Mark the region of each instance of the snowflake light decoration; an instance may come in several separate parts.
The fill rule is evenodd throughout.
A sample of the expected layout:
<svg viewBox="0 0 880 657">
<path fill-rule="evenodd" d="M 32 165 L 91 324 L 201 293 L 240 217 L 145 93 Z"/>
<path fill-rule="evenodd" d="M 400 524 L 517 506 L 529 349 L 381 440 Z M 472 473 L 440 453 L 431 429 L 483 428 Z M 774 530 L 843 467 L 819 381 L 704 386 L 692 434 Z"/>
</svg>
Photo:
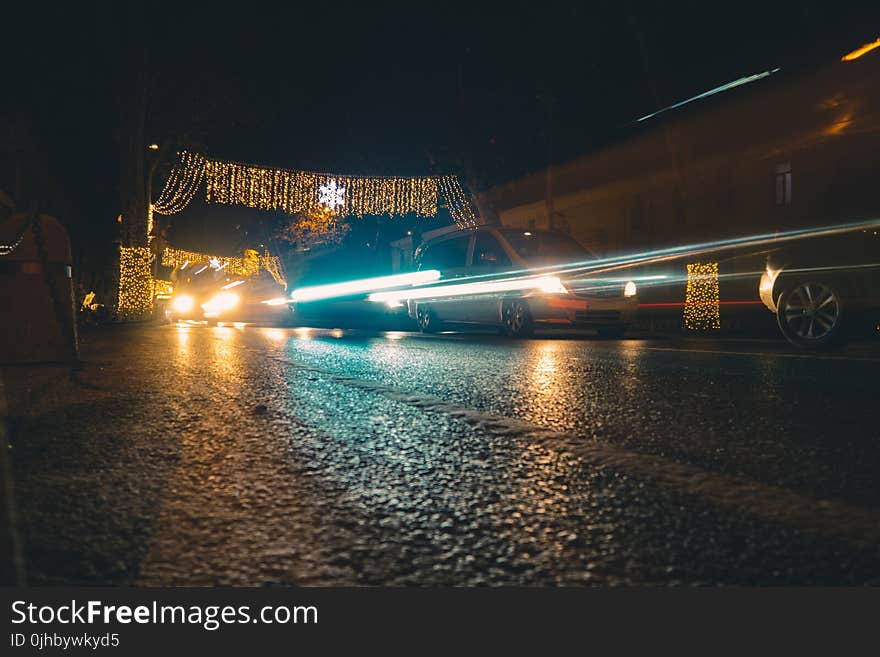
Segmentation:
<svg viewBox="0 0 880 657">
<path fill-rule="evenodd" d="M 328 184 L 319 186 L 319 202 L 325 206 L 332 210 L 341 207 L 345 204 L 345 187 L 339 187 L 335 180 L 330 180 Z"/>
<path fill-rule="evenodd" d="M 217 270 L 221 269 L 222 265 L 218 258 L 215 257 L 210 259 L 209 264 L 209 265 L 212 269 Z"/>
</svg>

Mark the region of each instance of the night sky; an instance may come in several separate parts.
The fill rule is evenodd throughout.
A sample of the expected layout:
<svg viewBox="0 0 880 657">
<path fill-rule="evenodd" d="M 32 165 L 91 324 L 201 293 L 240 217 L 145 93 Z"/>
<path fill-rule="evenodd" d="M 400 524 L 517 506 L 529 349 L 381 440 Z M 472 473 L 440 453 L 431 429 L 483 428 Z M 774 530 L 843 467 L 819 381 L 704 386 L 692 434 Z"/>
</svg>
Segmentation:
<svg viewBox="0 0 880 657">
<path fill-rule="evenodd" d="M 1 110 L 3 161 L 0 189 L 10 189 L 10 152 L 26 149 L 44 180 L 49 210 L 65 216 L 81 249 L 109 243 L 118 207 L 120 106 L 141 69 L 148 84 L 147 139 L 153 142 L 185 134 L 212 156 L 278 166 L 343 173 L 416 175 L 466 171 L 483 187 L 576 155 L 622 134 L 633 118 L 737 77 L 776 66 L 806 68 L 880 36 L 880 10 L 847 3 L 645 3 L 619 2 L 569 3 L 317 3 L 311 6 L 239 3 L 229 10 L 224 2 L 188 9 L 182 3 L 84 8 L 81 2 L 54 9 L 13 10 L 3 34 L 14 65 L 5 67 Z M 235 221 L 246 222 L 253 212 L 238 209 Z M 196 207 L 187 221 L 206 224 Z"/>
</svg>

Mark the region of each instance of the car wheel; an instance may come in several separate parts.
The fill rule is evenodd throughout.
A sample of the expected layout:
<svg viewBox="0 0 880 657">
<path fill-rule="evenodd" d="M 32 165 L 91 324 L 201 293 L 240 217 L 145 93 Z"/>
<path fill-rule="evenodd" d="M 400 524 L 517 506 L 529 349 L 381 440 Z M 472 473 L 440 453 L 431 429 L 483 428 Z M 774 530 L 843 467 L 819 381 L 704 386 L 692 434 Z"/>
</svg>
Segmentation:
<svg viewBox="0 0 880 657">
<path fill-rule="evenodd" d="M 607 326 L 605 327 L 600 327 L 597 329 L 599 337 L 609 339 L 619 339 L 623 337 L 627 329 L 627 326 Z"/>
<path fill-rule="evenodd" d="M 428 305 L 419 305 L 417 308 L 417 322 L 419 330 L 423 333 L 433 333 L 438 331 L 440 323 L 435 314 Z"/>
<path fill-rule="evenodd" d="M 529 305 L 525 299 L 509 299 L 502 302 L 501 314 L 502 328 L 506 336 L 515 337 L 526 337 L 532 335 L 534 331 L 534 322 Z"/>
<path fill-rule="evenodd" d="M 842 337 L 842 314 L 843 306 L 841 296 L 832 284 L 825 282 L 806 281 L 793 284 L 782 292 L 777 305 L 777 319 L 781 332 L 789 342 L 801 348 L 814 349 L 825 347 L 837 342 Z"/>
</svg>

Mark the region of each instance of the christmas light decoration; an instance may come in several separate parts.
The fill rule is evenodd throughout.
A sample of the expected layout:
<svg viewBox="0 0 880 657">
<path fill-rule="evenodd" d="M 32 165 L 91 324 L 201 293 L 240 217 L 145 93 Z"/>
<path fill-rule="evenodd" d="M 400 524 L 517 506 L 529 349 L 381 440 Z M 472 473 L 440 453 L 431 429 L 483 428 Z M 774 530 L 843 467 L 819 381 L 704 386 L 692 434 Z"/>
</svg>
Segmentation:
<svg viewBox="0 0 880 657">
<path fill-rule="evenodd" d="M 319 202 L 333 211 L 337 208 L 342 207 L 345 203 L 345 187 L 338 187 L 335 180 L 331 180 L 327 185 L 322 185 L 319 189 Z"/>
<path fill-rule="evenodd" d="M 695 263 L 687 264 L 687 280 L 686 295 L 683 313 L 685 327 L 690 330 L 720 329 L 719 294 L 719 271 L 717 262 L 710 263 Z"/>
<path fill-rule="evenodd" d="M 438 198 L 438 179 L 433 177 L 418 178 L 345 176 L 278 169 L 208 159 L 205 170 L 207 202 L 224 204 L 237 204 L 264 210 L 281 211 L 290 214 L 313 212 L 321 207 L 330 208 L 340 216 L 388 215 L 393 217 L 413 213 L 419 216 L 435 216 Z"/>
<path fill-rule="evenodd" d="M 188 206 L 199 187 L 205 172 L 206 157 L 198 154 L 185 151 L 178 154 L 180 160 L 173 168 L 157 200 L 151 204 L 152 210 L 158 214 L 169 215 L 180 212 Z"/>
<path fill-rule="evenodd" d="M 161 265 L 168 268 L 181 267 L 188 262 L 190 266 L 201 267 L 211 267 L 217 270 L 224 269 L 232 276 L 246 278 L 257 276 L 261 268 L 266 270 L 280 285 L 287 286 L 281 275 L 281 265 L 277 256 L 264 255 L 262 256 L 250 254 L 240 257 L 231 257 L 212 255 L 168 247 L 162 251 Z"/>
<path fill-rule="evenodd" d="M 211 159 L 198 154 L 183 151 L 156 201 L 149 206 L 148 223 L 152 230 L 152 212 L 167 215 L 181 211 L 190 203 L 204 178 L 207 203 L 236 204 L 268 211 L 280 211 L 292 215 L 309 213 L 328 208 L 338 217 L 373 215 L 403 216 L 409 213 L 425 217 L 435 216 L 441 194 L 455 222 L 463 226 L 475 225 L 476 215 L 456 176 L 399 177 L 355 176 L 298 171 Z"/>
<path fill-rule="evenodd" d="M 169 298 L 173 293 L 173 286 L 171 282 L 159 279 L 153 279 L 153 292 L 154 298 Z"/>
<path fill-rule="evenodd" d="M 133 318 L 151 312 L 153 300 L 153 281 L 151 273 L 152 253 L 148 247 L 121 247 L 120 252 L 120 272 L 117 311 L 121 318 Z"/>
<path fill-rule="evenodd" d="M 438 179 L 438 184 L 440 192 L 446 201 L 446 206 L 456 224 L 463 227 L 472 227 L 476 225 L 476 216 L 472 207 L 461 185 L 456 176 L 443 176 Z"/>
</svg>

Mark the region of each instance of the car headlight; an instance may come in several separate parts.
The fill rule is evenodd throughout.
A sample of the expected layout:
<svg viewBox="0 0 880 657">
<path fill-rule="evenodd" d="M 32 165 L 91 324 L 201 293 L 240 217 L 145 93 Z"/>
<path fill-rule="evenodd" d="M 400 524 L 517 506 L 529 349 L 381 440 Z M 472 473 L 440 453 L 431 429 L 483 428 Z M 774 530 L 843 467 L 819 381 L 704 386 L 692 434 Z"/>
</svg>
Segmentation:
<svg viewBox="0 0 880 657">
<path fill-rule="evenodd" d="M 233 292 L 221 292 L 215 295 L 205 303 L 201 305 L 205 312 L 211 314 L 215 314 L 230 310 L 236 307 L 240 301 L 239 295 Z"/>
<path fill-rule="evenodd" d="M 625 285 L 624 290 L 624 297 L 628 297 L 627 298 L 636 296 L 637 292 L 637 288 L 636 284 L 632 281 L 628 281 Z"/>
<path fill-rule="evenodd" d="M 171 304 L 174 311 L 181 313 L 186 313 L 192 310 L 194 303 L 193 296 L 182 294 L 174 297 Z"/>
</svg>

